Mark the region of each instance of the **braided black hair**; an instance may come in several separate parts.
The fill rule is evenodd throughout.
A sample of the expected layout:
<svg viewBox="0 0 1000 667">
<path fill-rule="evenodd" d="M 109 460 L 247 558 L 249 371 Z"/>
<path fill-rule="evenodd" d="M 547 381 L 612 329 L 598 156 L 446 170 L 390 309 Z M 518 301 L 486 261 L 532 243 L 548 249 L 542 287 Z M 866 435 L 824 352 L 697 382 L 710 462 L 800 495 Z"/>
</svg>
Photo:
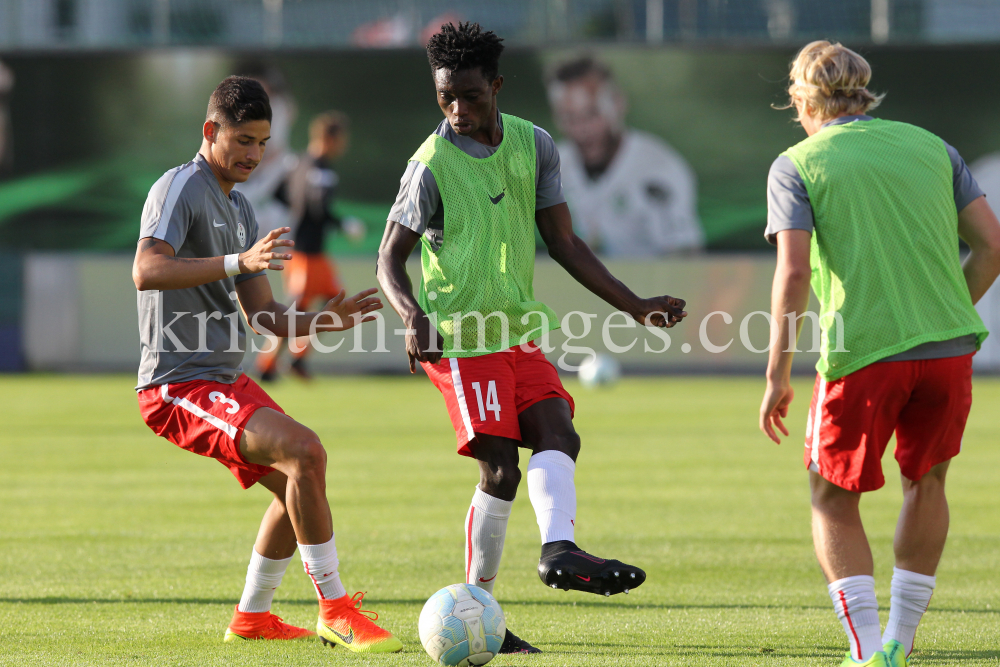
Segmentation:
<svg viewBox="0 0 1000 667">
<path fill-rule="evenodd" d="M 492 31 L 484 31 L 478 23 L 460 22 L 457 27 L 452 23 L 443 25 L 440 32 L 431 37 L 427 44 L 428 60 L 433 70 L 442 69 L 453 71 L 465 69 L 480 68 L 487 79 L 492 82 L 499 74 L 499 58 L 504 48 L 502 39 Z"/>
</svg>

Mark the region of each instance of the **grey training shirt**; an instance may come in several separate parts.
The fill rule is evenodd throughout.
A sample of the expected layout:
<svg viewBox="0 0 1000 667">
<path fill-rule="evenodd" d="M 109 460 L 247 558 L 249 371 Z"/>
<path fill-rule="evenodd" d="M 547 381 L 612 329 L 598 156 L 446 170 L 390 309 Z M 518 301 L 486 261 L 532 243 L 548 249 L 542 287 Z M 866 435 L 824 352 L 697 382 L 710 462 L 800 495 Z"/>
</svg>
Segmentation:
<svg viewBox="0 0 1000 667">
<path fill-rule="evenodd" d="M 443 241 L 444 211 L 438 187 L 432 172 L 420 161 L 410 161 L 401 179 L 399 192 L 388 218 L 422 235 L 426 233 L 433 246 L 438 250 Z M 565 202 L 562 187 L 559 156 L 554 140 L 544 129 L 534 126 L 536 153 L 536 211 Z M 496 152 L 499 147 L 488 146 L 456 133 L 446 119 L 438 125 L 434 133 L 446 139 L 471 157 L 481 159 L 488 157 Z M 502 120 L 498 119 L 502 131 Z"/>
<path fill-rule="evenodd" d="M 769 243 L 776 244 L 777 232 L 796 229 L 812 232 L 814 225 L 814 217 L 806 186 L 789 156 L 781 155 L 773 162 L 768 175 L 767 190 L 768 215 L 765 236 Z M 933 359 L 966 355 L 976 351 L 976 334 L 945 341 L 926 343 L 881 360 L 885 362 Z M 984 194 L 956 149 L 944 142 L 952 166 L 954 197 L 956 210 L 960 211 L 973 201 Z M 851 115 L 838 118 L 823 124 L 822 128 L 854 122 L 870 121 L 872 117 L 865 115 Z"/>
<path fill-rule="evenodd" d="M 138 291 L 137 299 L 141 354 L 137 390 L 167 383 L 208 380 L 230 384 L 239 379 L 245 346 L 245 331 L 241 322 L 235 288 L 236 283 L 265 274 L 240 275 L 186 289 Z M 139 239 L 154 238 L 167 242 L 180 258 L 204 258 L 244 252 L 256 242 L 258 228 L 250 203 L 236 189 L 226 196 L 203 156 L 199 154 L 191 162 L 166 172 L 151 188 L 142 213 Z"/>
</svg>

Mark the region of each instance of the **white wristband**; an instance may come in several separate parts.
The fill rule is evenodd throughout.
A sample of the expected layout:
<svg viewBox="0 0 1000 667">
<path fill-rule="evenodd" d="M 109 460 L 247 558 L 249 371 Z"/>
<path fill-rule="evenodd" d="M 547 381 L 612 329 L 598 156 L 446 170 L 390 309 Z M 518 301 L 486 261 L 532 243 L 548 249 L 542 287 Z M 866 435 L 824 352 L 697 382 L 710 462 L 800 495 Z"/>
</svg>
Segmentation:
<svg viewBox="0 0 1000 667">
<path fill-rule="evenodd" d="M 239 254 L 229 254 L 224 257 L 224 266 L 227 276 L 233 276 L 241 273 L 239 262 Z"/>
</svg>

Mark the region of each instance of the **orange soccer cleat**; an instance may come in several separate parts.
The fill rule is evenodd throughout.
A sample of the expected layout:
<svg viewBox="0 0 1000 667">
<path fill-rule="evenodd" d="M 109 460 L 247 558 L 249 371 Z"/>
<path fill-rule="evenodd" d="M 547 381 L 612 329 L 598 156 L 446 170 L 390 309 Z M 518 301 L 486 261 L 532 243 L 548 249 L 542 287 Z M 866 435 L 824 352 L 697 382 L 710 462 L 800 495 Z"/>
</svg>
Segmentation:
<svg viewBox="0 0 1000 667">
<path fill-rule="evenodd" d="M 317 631 L 323 643 L 334 647 L 338 644 L 354 652 L 363 653 L 385 653 L 402 651 L 403 643 L 389 632 L 374 623 L 378 618 L 378 614 L 369 610 L 362 610 L 361 606 L 365 593 L 359 592 L 352 597 L 344 596 L 335 600 L 321 600 Z"/>
<path fill-rule="evenodd" d="M 302 639 L 315 636 L 315 632 L 284 623 L 281 618 L 269 612 L 240 612 L 237 606 L 224 638 L 224 642 L 230 642 L 238 639 L 249 640 L 263 639 L 268 640 L 291 640 Z"/>
</svg>

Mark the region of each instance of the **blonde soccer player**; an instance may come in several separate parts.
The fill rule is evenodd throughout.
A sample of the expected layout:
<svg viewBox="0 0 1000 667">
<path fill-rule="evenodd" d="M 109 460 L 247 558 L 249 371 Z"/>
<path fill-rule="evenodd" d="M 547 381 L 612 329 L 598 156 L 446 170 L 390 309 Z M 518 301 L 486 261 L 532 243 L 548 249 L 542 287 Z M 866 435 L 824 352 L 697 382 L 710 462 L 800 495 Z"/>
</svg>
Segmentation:
<svg viewBox="0 0 1000 667">
<path fill-rule="evenodd" d="M 821 356 L 808 419 L 804 461 L 810 475 L 815 551 L 829 584 L 828 591 L 851 646 L 842 665 L 905 667 L 917 627 L 929 604 L 949 525 L 945 480 L 950 460 L 958 454 L 971 402 L 972 358 L 988 333 L 974 307 L 1000 272 L 1000 225 L 956 149 L 923 128 L 866 115 L 882 98 L 867 89 L 872 71 L 863 57 L 839 44 L 819 40 L 804 47 L 791 65 L 789 96 L 807 138 L 778 156 L 768 176 L 768 238 L 778 249 L 771 305 L 774 328 L 759 426 L 775 442 L 788 433 L 783 423 L 794 396 L 788 379 L 801 317 L 808 307 L 810 282 L 820 302 Z M 894 432 L 904 500 L 896 528 L 890 614 L 884 634 L 880 627 L 873 575 L 873 560 L 859 512 L 861 495 L 885 485 L 880 461 Z M 959 238 L 967 243 L 972 252 L 960 262 Z"/>
</svg>

